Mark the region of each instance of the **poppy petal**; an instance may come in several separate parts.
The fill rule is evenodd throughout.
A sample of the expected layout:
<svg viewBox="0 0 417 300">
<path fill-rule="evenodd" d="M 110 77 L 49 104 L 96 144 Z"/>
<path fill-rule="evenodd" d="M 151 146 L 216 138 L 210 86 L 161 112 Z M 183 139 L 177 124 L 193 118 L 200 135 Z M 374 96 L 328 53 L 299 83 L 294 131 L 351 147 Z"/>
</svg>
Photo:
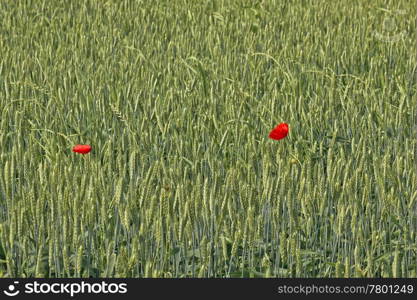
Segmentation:
<svg viewBox="0 0 417 300">
<path fill-rule="evenodd" d="M 75 145 L 72 150 L 72 151 L 77 153 L 86 154 L 90 152 L 92 148 L 90 145 Z"/>
<path fill-rule="evenodd" d="M 289 129 L 289 128 L 288 124 L 284 123 L 280 123 L 270 132 L 269 137 L 270 138 L 275 140 L 279 140 L 284 138 L 288 135 Z"/>
</svg>

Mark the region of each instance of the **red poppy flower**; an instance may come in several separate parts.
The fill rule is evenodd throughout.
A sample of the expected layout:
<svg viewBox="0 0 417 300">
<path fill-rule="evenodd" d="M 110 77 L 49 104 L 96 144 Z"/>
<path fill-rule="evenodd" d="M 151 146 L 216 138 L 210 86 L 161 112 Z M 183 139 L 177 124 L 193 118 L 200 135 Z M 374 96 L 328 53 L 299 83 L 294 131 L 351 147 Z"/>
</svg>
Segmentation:
<svg viewBox="0 0 417 300">
<path fill-rule="evenodd" d="M 72 151 L 77 153 L 86 154 L 90 152 L 92 148 L 90 145 L 75 145 L 72 150 Z"/>
<path fill-rule="evenodd" d="M 275 140 L 279 140 L 284 138 L 288 135 L 289 129 L 289 128 L 288 124 L 284 123 L 280 123 L 270 132 L 269 137 L 270 138 Z"/>
</svg>

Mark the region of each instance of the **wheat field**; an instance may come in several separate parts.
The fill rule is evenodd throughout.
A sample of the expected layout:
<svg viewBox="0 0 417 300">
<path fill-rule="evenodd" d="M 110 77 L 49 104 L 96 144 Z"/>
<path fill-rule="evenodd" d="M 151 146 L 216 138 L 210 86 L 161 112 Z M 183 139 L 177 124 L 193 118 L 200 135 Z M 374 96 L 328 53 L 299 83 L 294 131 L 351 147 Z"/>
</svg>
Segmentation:
<svg viewBox="0 0 417 300">
<path fill-rule="evenodd" d="M 410 1 L 279 0 L 251 1 L 244 0 L 160 1 L 92 1 L 25 0 L 0 2 L 0 277 L 385 277 L 417 277 L 415 140 L 416 88 L 415 5 Z M 281 121 L 290 124 L 289 136 L 279 141 L 268 139 L 268 132 Z M 90 144 L 93 150 L 85 156 L 70 151 L 75 144 Z"/>
</svg>

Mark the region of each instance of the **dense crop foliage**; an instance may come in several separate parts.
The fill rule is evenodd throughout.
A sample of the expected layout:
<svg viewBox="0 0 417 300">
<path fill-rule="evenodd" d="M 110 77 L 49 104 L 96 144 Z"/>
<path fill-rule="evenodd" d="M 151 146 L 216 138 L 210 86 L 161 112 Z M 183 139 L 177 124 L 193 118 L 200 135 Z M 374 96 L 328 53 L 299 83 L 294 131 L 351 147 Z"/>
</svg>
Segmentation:
<svg viewBox="0 0 417 300">
<path fill-rule="evenodd" d="M 0 1 L 0 277 L 85 277 L 395 277 L 416 277 L 416 178 L 414 154 L 415 136 L 414 117 L 416 104 L 414 2 L 410 1 L 307 0 L 277 1 L 210 0 L 198 1 L 45 1 Z M 267 138 L 270 130 L 281 121 L 290 124 L 289 136 L 279 142 Z M 92 152 L 84 156 L 70 151 L 75 144 L 91 144 Z"/>
</svg>

